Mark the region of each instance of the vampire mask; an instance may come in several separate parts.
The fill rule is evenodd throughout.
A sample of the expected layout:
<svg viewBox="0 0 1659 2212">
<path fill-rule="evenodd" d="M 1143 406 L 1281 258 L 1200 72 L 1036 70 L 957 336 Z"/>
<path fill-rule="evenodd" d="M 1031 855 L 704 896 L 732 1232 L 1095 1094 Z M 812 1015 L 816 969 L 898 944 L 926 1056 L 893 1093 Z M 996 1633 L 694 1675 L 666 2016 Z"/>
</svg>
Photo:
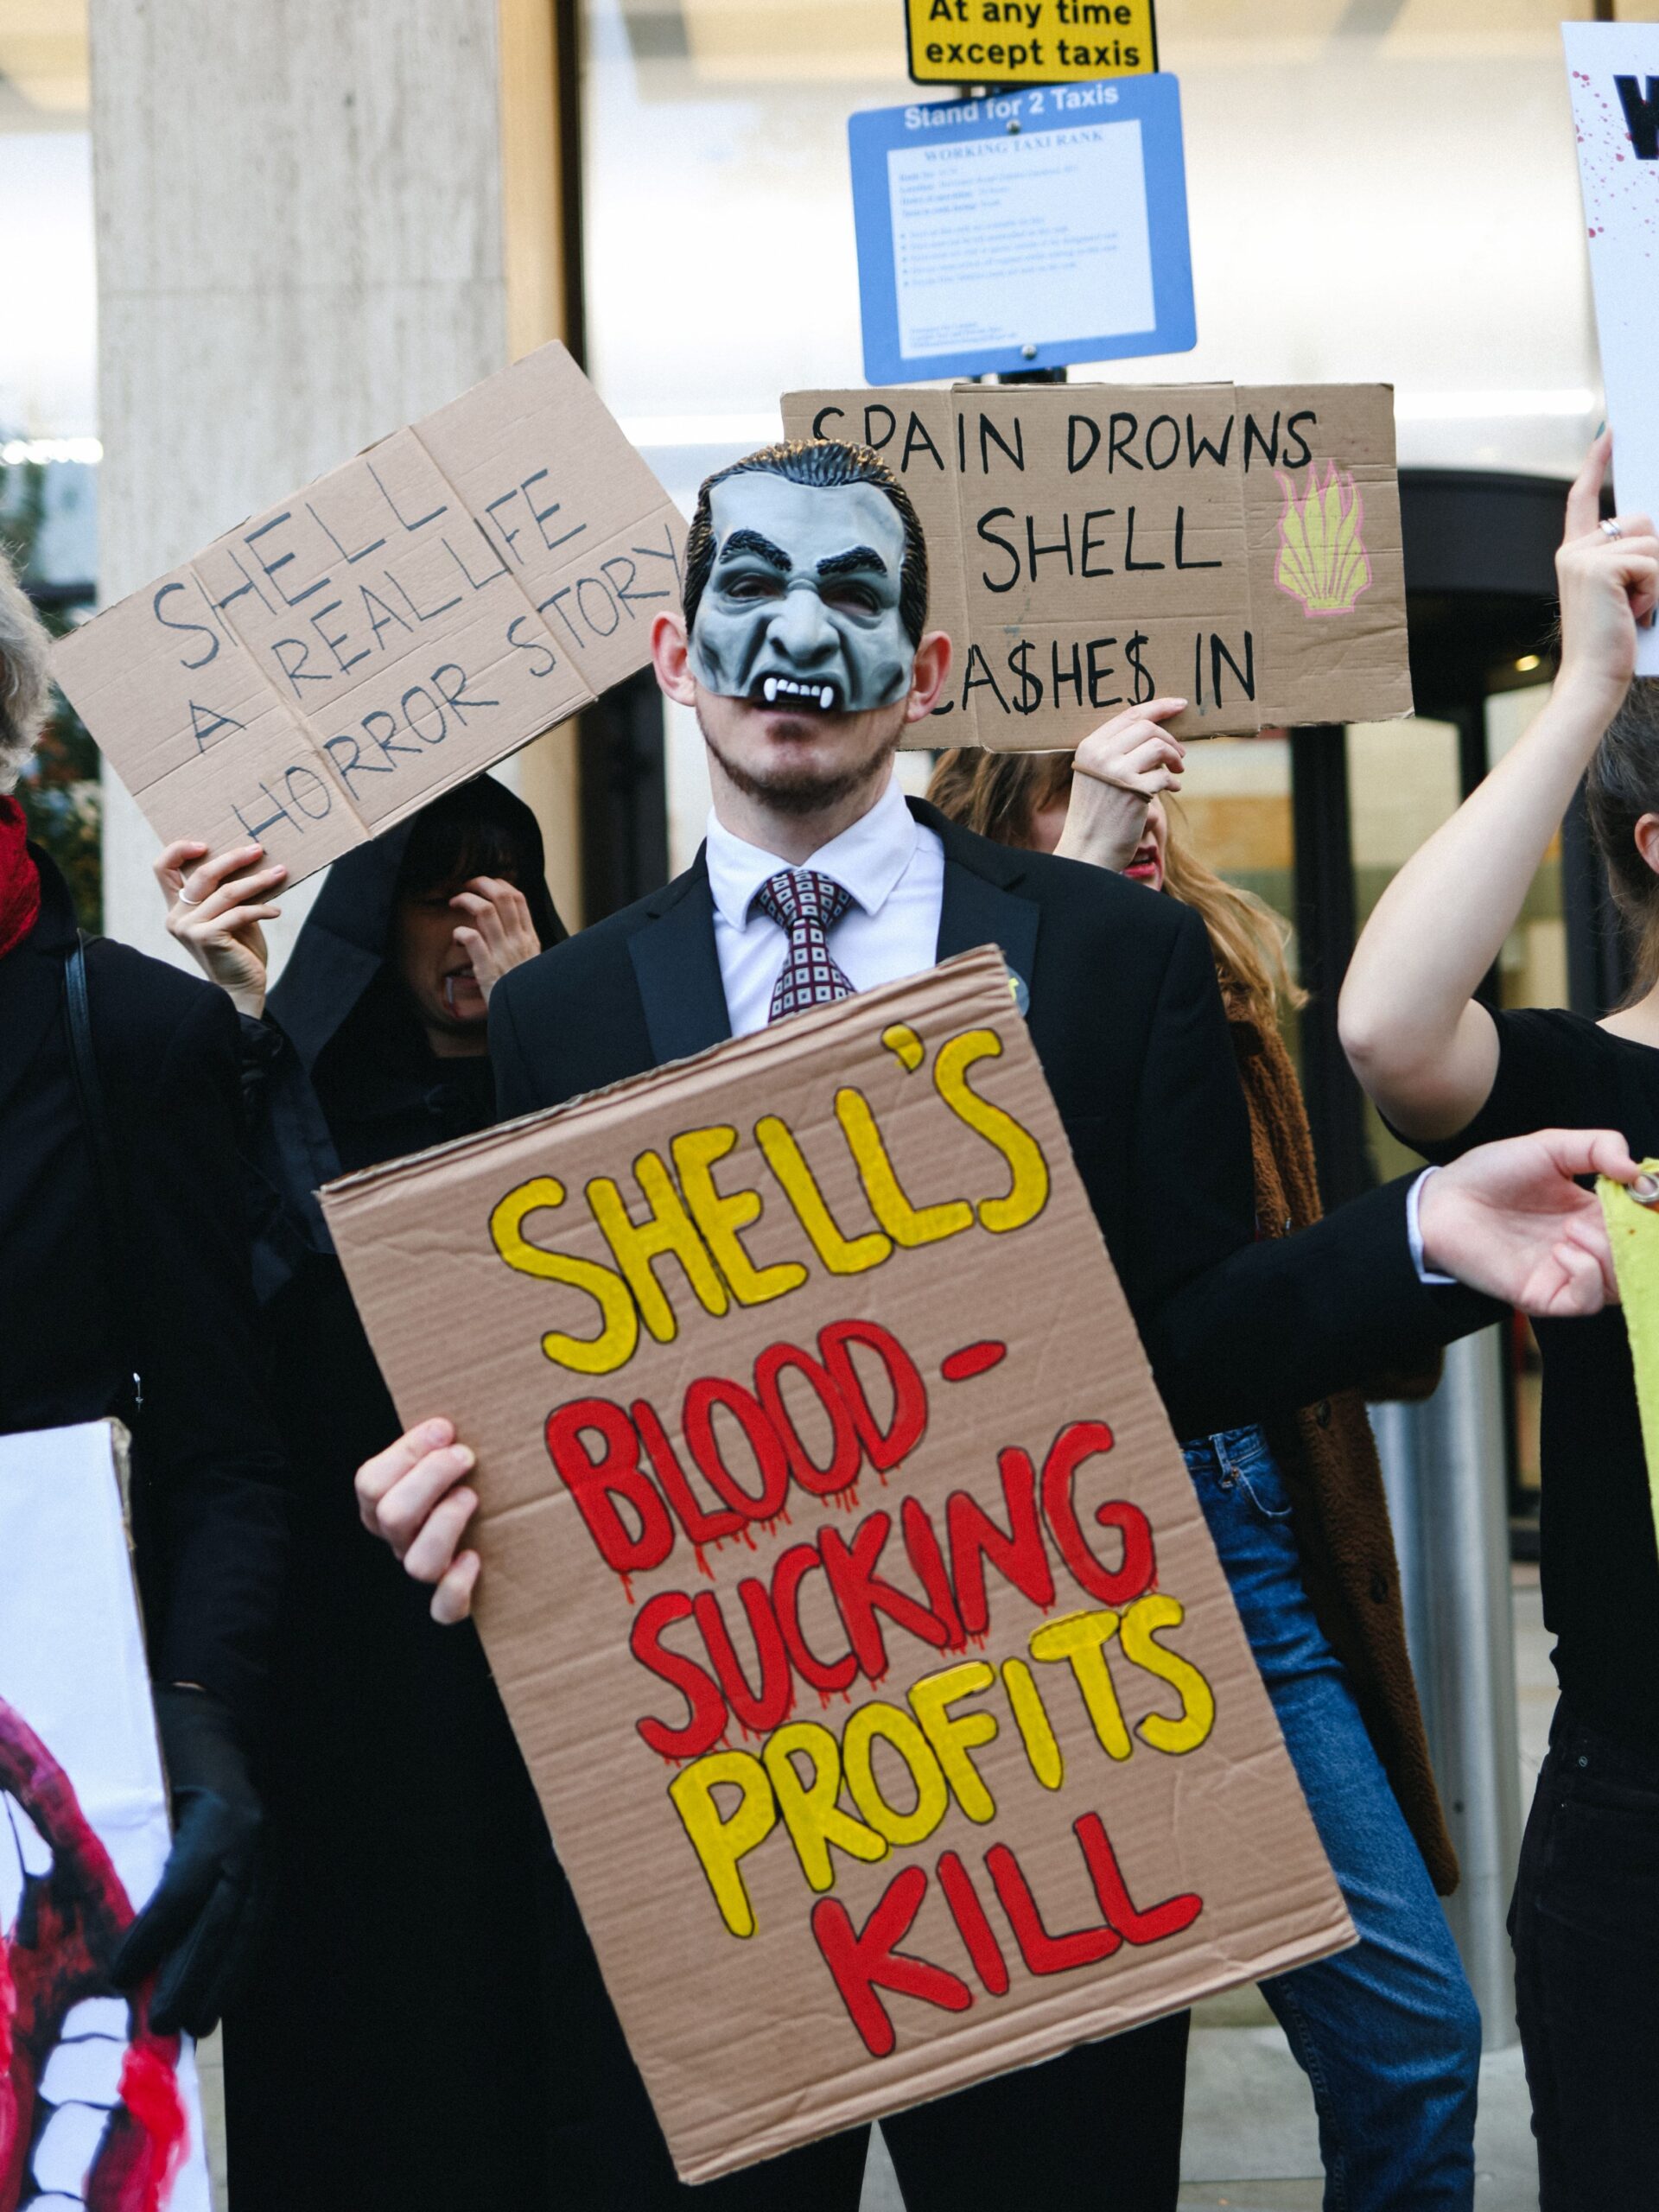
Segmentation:
<svg viewBox="0 0 1659 2212">
<path fill-rule="evenodd" d="M 706 689 L 767 708 L 807 714 L 854 713 L 893 704 L 904 697 L 911 682 L 916 647 L 901 612 L 906 543 L 901 514 L 878 484 L 866 481 L 823 485 L 796 481 L 766 469 L 753 469 L 715 480 L 709 493 L 713 556 L 706 582 L 696 604 L 690 638 L 692 671 Z"/>
</svg>

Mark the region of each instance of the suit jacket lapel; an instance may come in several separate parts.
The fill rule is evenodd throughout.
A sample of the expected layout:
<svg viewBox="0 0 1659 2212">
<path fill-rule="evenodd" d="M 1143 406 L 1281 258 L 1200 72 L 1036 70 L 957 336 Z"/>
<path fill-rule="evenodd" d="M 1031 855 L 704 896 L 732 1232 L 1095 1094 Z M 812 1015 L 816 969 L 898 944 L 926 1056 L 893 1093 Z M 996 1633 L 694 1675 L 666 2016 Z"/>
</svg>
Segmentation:
<svg viewBox="0 0 1659 2212">
<path fill-rule="evenodd" d="M 690 1057 L 729 1038 L 731 1030 L 715 940 L 715 911 L 702 849 L 690 869 L 666 887 L 654 904 L 655 919 L 630 939 L 629 948 L 653 1053 L 658 1065 Z"/>
<path fill-rule="evenodd" d="M 942 838 L 945 856 L 944 894 L 937 957 L 940 961 L 988 943 L 999 945 L 1011 970 L 1030 988 L 1033 978 L 1040 915 L 1036 901 L 1017 895 L 1014 889 L 1024 872 L 1020 854 L 963 831 L 925 802 L 912 801 L 912 811 Z"/>
</svg>

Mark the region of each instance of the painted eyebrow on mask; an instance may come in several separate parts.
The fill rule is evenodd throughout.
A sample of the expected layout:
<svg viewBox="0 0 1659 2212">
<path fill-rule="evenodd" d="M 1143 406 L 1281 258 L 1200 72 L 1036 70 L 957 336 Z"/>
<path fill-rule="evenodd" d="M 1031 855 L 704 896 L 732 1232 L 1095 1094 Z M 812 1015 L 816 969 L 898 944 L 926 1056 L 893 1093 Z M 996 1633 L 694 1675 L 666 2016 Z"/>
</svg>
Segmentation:
<svg viewBox="0 0 1659 2212">
<path fill-rule="evenodd" d="M 887 563 L 878 552 L 869 546 L 860 544 L 842 552 L 824 557 L 817 563 L 817 574 L 821 577 L 830 577 L 866 571 L 874 571 L 883 575 L 888 573 Z"/>
<path fill-rule="evenodd" d="M 790 556 L 760 532 L 748 528 L 739 528 L 720 547 L 719 557 L 721 561 L 736 555 L 745 553 L 755 555 L 781 573 L 788 575 L 793 565 Z"/>
</svg>

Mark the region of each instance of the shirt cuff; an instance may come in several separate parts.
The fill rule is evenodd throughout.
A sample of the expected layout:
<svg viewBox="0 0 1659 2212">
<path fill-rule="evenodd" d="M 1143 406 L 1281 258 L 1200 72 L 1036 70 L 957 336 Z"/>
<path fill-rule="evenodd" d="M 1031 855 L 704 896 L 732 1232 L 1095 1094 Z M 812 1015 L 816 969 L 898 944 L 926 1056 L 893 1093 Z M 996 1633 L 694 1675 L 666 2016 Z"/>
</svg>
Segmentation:
<svg viewBox="0 0 1659 2212">
<path fill-rule="evenodd" d="M 1438 1166 L 1426 1167 L 1413 1182 L 1407 1195 L 1407 1228 L 1411 1257 L 1420 1281 L 1427 1287 L 1444 1287 L 1455 1285 L 1457 1278 L 1429 1270 L 1425 1264 L 1424 1246 L 1420 1218 L 1421 1194 L 1428 1179 L 1440 1171 Z"/>
</svg>

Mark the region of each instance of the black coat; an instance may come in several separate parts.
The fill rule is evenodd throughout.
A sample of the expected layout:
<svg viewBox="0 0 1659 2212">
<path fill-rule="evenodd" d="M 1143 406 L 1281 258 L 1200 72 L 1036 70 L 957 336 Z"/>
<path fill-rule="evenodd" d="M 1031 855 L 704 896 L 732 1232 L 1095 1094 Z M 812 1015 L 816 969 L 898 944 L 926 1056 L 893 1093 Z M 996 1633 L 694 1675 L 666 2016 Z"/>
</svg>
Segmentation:
<svg viewBox="0 0 1659 2212">
<path fill-rule="evenodd" d="M 942 838 L 946 859 L 938 957 L 995 943 L 1029 987 L 1028 1025 L 1097 1220 L 1128 1299 L 1177 1435 L 1188 1438 L 1301 1407 L 1375 1370 L 1381 1351 L 1398 1364 L 1491 1320 L 1497 1309 L 1464 1290 L 1425 1288 L 1409 1256 L 1405 1178 L 1354 1202 L 1293 1239 L 1256 1243 L 1250 1131 L 1206 931 L 1197 912 L 1100 869 L 995 844 L 957 826 L 923 801 L 911 810 Z M 501 1115 L 526 1113 L 705 1049 L 729 1034 L 702 855 L 673 883 L 505 979 L 491 1001 L 491 1039 Z"/>
<path fill-rule="evenodd" d="M 991 844 L 914 800 L 912 810 L 943 840 L 945 863 L 938 957 L 995 943 L 1029 988 L 1029 1028 L 1178 1434 L 1190 1436 L 1303 1404 L 1375 1366 L 1380 1343 L 1402 1359 L 1490 1318 L 1485 1301 L 1421 1284 L 1409 1255 L 1403 1184 L 1374 1194 L 1292 1240 L 1256 1243 L 1249 1127 L 1207 934 L 1198 913 L 1102 870 Z M 505 977 L 490 1002 L 491 1045 L 502 1116 L 527 1113 L 707 1049 L 730 1033 L 703 855 L 669 887 Z M 1031 2136 L 1050 2147 L 1052 2201 L 1082 2202 L 1098 2154 L 1127 2111 L 1136 2116 L 1133 2153 L 1111 2169 L 1127 2203 L 1173 2202 L 1180 2133 L 1184 2018 L 1117 2037 L 896 2118 L 887 2131 L 907 2191 L 919 2202 L 1017 2202 Z M 562 2153 L 568 2171 L 601 2176 L 587 2192 L 595 2203 L 663 2206 L 692 2196 L 676 2190 L 568 1890 L 558 1899 L 566 2007 L 554 2031 Z M 734 2206 L 851 2202 L 827 2168 L 834 2145 L 794 2154 L 791 2167 L 710 2186 Z M 639 2145 L 626 2183 L 619 2137 Z"/>
<path fill-rule="evenodd" d="M 68 891 L 50 858 L 31 847 L 41 879 L 42 910 L 32 932 L 0 961 L 0 1430 L 16 1432 L 118 1415 L 132 1427 L 136 1553 L 153 1673 L 158 1681 L 195 1682 L 223 1699 L 245 1724 L 259 1707 L 286 1548 L 285 1468 L 262 1390 L 244 1198 L 236 1016 L 221 992 L 127 947 L 98 939 L 86 955 L 91 1023 L 125 1212 L 126 1268 L 118 1268 L 74 1085 L 65 1009 L 64 969 L 78 934 Z M 142 1378 L 142 1408 L 133 1410 L 133 1372 Z"/>
<path fill-rule="evenodd" d="M 542 1985 L 534 1934 L 549 1853 L 544 1825 L 474 1631 L 436 1627 L 422 1590 L 357 1518 L 353 1475 L 400 1429 L 315 1202 L 315 1189 L 330 1176 L 467 1134 L 493 1116 L 489 1061 L 434 1058 L 387 961 L 397 876 L 409 831 L 400 828 L 336 861 L 270 998 L 270 1020 L 244 1023 L 261 1225 L 258 1261 L 280 1420 L 296 1471 L 295 1557 L 276 1661 L 281 1708 L 264 1772 L 275 1859 L 276 1916 L 252 1980 L 226 2019 L 228 2141 L 239 2212 L 418 2212 L 429 2206 L 543 2202 Z M 485 785 L 535 855 L 536 879 L 523 887 L 544 942 L 563 935 L 540 876 L 541 840 L 530 810 L 497 785 Z"/>
</svg>

